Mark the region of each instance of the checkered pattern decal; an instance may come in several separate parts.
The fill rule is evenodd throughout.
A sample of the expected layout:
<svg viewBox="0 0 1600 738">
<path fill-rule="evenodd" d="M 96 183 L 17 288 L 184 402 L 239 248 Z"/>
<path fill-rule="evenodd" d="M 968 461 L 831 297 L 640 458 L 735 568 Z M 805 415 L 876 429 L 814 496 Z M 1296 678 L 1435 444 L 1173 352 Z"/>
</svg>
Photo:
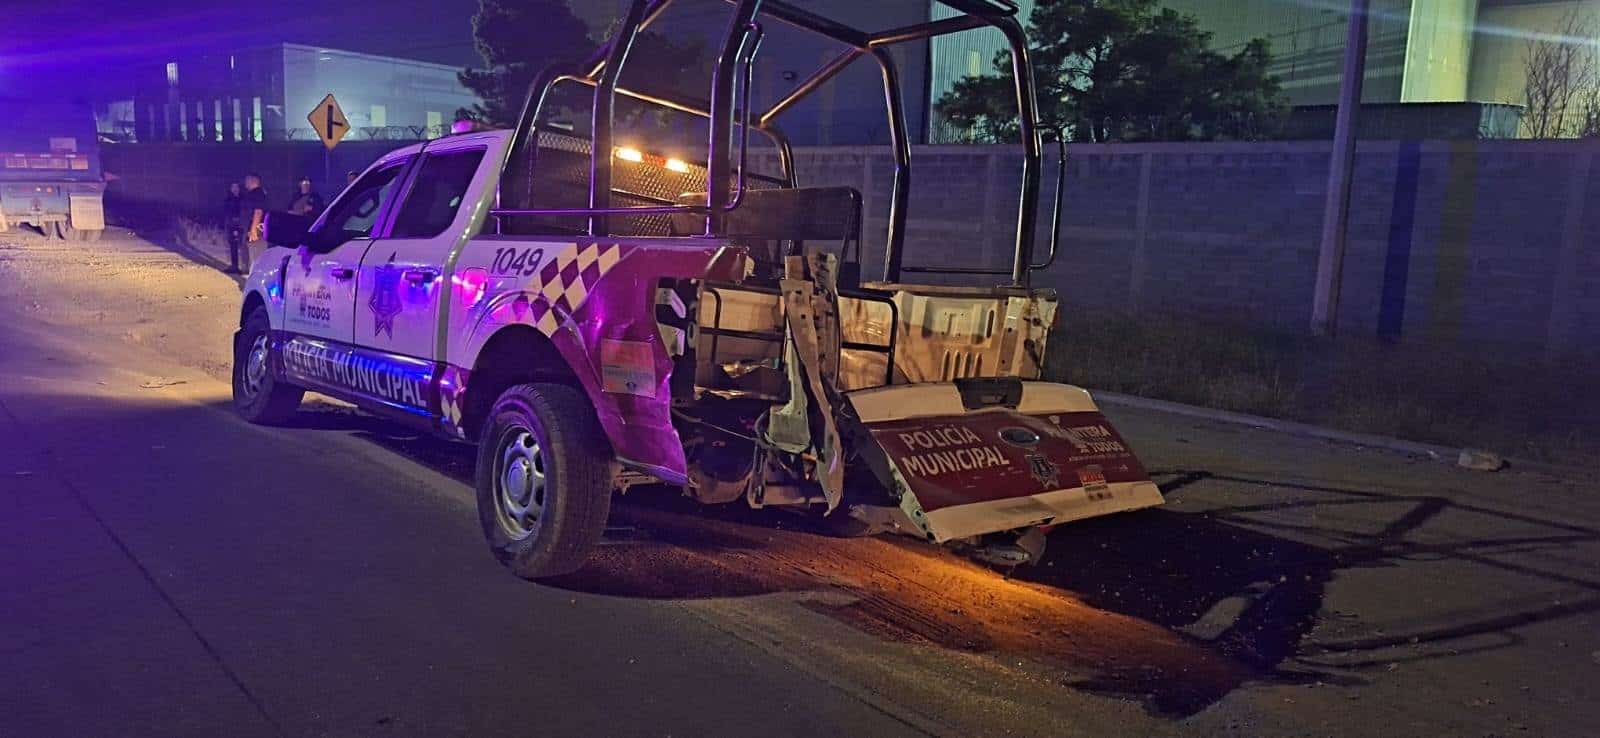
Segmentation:
<svg viewBox="0 0 1600 738">
<path fill-rule="evenodd" d="M 445 427 L 461 438 L 466 438 L 466 429 L 461 426 L 467 384 L 470 374 L 468 370 L 451 365 L 446 365 L 439 382 L 440 398 L 440 410 Z"/>
<path fill-rule="evenodd" d="M 554 306 L 569 315 L 579 308 L 602 277 L 619 262 L 622 256 L 622 247 L 615 244 L 570 245 L 549 260 L 530 281 L 526 288 L 528 292 L 540 295 L 544 299 L 521 304 L 529 314 L 518 318 L 532 323 L 545 335 L 553 335 L 559 326 L 558 319 L 550 307 Z"/>
</svg>

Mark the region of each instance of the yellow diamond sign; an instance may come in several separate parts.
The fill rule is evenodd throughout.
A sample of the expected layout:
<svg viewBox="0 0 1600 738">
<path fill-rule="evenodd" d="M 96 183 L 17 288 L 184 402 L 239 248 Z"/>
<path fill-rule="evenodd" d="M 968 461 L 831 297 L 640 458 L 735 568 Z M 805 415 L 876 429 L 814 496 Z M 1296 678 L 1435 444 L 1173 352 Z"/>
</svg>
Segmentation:
<svg viewBox="0 0 1600 738">
<path fill-rule="evenodd" d="M 330 93 L 308 114 L 307 119 L 326 147 L 332 150 L 349 132 L 348 121 L 334 96 Z"/>
</svg>

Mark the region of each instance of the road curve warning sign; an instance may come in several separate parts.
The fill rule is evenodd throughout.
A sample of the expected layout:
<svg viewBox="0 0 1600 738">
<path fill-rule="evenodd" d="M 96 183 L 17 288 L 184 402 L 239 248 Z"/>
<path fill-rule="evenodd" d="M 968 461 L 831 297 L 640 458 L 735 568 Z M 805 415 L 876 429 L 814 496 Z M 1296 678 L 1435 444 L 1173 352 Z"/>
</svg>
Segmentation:
<svg viewBox="0 0 1600 738">
<path fill-rule="evenodd" d="M 330 92 L 308 115 L 307 119 L 320 139 L 329 150 L 333 148 L 349 133 L 349 123 L 337 101 Z"/>
</svg>

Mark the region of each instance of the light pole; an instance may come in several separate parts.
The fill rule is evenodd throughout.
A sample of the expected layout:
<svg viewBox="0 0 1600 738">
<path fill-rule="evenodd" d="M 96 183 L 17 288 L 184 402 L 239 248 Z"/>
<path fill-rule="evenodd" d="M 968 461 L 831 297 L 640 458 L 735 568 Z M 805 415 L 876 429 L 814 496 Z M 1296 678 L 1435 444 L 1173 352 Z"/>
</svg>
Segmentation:
<svg viewBox="0 0 1600 738">
<path fill-rule="evenodd" d="M 1368 33 L 1369 0 L 1352 0 L 1347 37 L 1323 220 L 1313 301 L 1311 328 L 1314 335 L 1331 337 L 1337 333 L 1337 317 L 1348 228 L 1350 192 L 1355 150 L 1356 131 L 1363 84 Z"/>
</svg>

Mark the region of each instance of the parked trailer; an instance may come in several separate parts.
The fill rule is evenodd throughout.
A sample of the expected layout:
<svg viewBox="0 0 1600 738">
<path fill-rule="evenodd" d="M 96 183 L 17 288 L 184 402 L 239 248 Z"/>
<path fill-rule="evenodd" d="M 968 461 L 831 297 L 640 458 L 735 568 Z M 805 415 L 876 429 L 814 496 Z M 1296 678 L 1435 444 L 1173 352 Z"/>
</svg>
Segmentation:
<svg viewBox="0 0 1600 738">
<path fill-rule="evenodd" d="M 48 238 L 63 238 L 73 240 L 98 240 L 104 229 L 103 193 L 104 186 L 94 120 L 89 106 L 81 104 L 0 99 L 0 233 L 20 225 L 32 226 Z"/>
</svg>

